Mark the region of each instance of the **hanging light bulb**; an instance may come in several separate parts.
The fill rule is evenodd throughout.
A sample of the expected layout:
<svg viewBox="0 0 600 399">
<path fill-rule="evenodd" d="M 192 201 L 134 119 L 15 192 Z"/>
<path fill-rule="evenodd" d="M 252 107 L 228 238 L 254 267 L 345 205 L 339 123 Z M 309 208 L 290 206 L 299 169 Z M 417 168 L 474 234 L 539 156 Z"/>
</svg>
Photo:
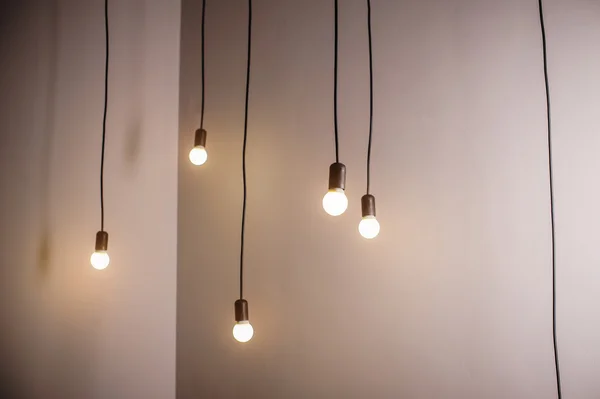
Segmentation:
<svg viewBox="0 0 600 399">
<path fill-rule="evenodd" d="M 375 213 L 375 197 L 369 194 L 365 194 L 361 199 L 362 215 L 362 219 L 358 227 L 360 234 L 365 238 L 370 239 L 374 238 L 378 235 L 380 231 L 380 227 L 379 223 L 376 218 Z"/>
<path fill-rule="evenodd" d="M 370 194 L 370 166 L 373 125 L 373 79 L 372 56 L 371 21 L 371 7 L 370 0 L 367 0 L 367 23 L 369 50 L 369 70 L 370 80 L 369 101 L 370 105 L 369 110 L 369 130 L 367 156 L 367 178 L 366 193 L 361 199 L 362 220 L 360 222 L 358 228 L 360 235 L 367 239 L 373 239 L 380 233 L 380 225 L 376 218 L 375 203 L 375 197 Z"/>
<path fill-rule="evenodd" d="M 346 170 L 345 165 L 337 162 L 332 164 L 331 163 L 329 174 L 329 189 L 323 198 L 322 204 L 325 211 L 332 216 L 338 216 L 342 214 L 346 211 L 348 204 L 348 200 L 345 194 L 345 184 Z"/>
<path fill-rule="evenodd" d="M 235 301 L 235 317 L 236 323 L 233 328 L 233 335 L 236 340 L 243 343 L 247 342 L 253 337 L 254 331 L 252 326 L 248 320 L 248 301 L 241 299 Z"/>
<path fill-rule="evenodd" d="M 95 252 L 91 256 L 90 260 L 91 264 L 95 269 L 99 270 L 103 270 L 108 266 L 110 262 L 110 258 L 107 252 L 108 237 L 108 233 L 104 231 L 98 231 L 96 237 Z"/>
<path fill-rule="evenodd" d="M 335 158 L 336 162 L 330 165 L 329 174 L 329 187 L 328 191 L 323 198 L 322 203 L 324 209 L 330 216 L 338 216 L 342 214 L 346 211 L 348 204 L 348 200 L 345 194 L 345 188 L 346 170 L 345 165 L 339 162 L 338 127 L 337 102 L 337 91 L 338 81 L 337 77 L 338 65 L 338 0 L 334 1 L 334 30 L 335 34 L 334 43 L 334 93 L 333 97 L 334 101 L 334 127 L 335 149 Z"/>
<path fill-rule="evenodd" d="M 100 174 L 100 199 L 101 221 L 101 230 L 96 233 L 95 251 L 90 258 L 90 262 L 93 267 L 98 270 L 103 270 L 110 264 L 110 258 L 107 252 L 108 240 L 108 234 L 104 229 L 104 163 L 105 151 L 106 125 L 108 102 L 108 91 L 109 43 L 109 32 L 108 9 L 108 0 L 104 0 L 104 7 L 105 29 L 106 47 L 105 70 L 104 105 L 104 112 L 102 128 L 102 144 L 101 151 Z"/>
<path fill-rule="evenodd" d="M 252 33 L 252 0 L 248 0 L 248 47 L 246 83 L 245 118 L 242 151 L 243 200 L 242 207 L 241 235 L 240 248 L 240 286 L 239 299 L 235 301 L 234 307 L 236 324 L 233 328 L 233 335 L 236 340 L 243 343 L 247 342 L 253 337 L 254 331 L 252 326 L 249 321 L 248 312 L 248 302 L 243 297 L 243 272 L 244 250 L 245 224 L 247 199 L 246 178 L 246 149 L 247 145 L 249 98 L 250 77 Z"/>
<path fill-rule="evenodd" d="M 203 164 L 207 161 L 208 154 L 205 148 L 206 144 L 206 140 L 207 134 L 206 130 L 202 129 L 197 129 L 195 133 L 195 137 L 194 148 L 190 151 L 189 156 L 190 161 L 195 165 L 199 166 Z"/>
</svg>

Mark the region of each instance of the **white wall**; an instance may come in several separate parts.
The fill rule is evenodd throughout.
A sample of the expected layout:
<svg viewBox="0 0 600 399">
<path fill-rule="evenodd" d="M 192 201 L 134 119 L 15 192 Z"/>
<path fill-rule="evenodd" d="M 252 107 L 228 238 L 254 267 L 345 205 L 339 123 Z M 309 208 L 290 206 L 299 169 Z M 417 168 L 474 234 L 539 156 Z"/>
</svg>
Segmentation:
<svg viewBox="0 0 600 399">
<path fill-rule="evenodd" d="M 600 237 L 598 229 L 600 225 L 600 158 L 600 122 L 597 115 L 600 105 L 600 53 L 597 49 L 600 38 L 600 3 L 591 1 L 561 2 L 554 1 L 547 23 L 552 27 L 547 38 L 552 43 L 550 57 L 550 74 L 555 77 L 552 82 L 555 159 L 556 163 L 557 241 L 559 320 L 559 339 L 561 363 L 565 376 L 565 397 L 578 398 L 594 398 L 600 396 L 600 383 L 596 372 L 600 358 Z"/>
<path fill-rule="evenodd" d="M 106 228 L 110 235 L 109 250 L 112 262 L 102 273 L 91 268 L 89 260 L 100 221 L 99 202 L 99 176 L 104 70 L 104 26 L 103 1 L 31 1 L 2 3 L 1 44 L 0 171 L 1 203 L 0 278 L 2 334 L 0 340 L 0 396 L 9 398 L 171 398 L 175 396 L 176 201 L 177 189 L 176 160 L 179 60 L 180 1 L 138 0 L 110 2 L 111 51 L 105 180 Z"/>
<path fill-rule="evenodd" d="M 359 236 L 360 198 L 364 193 L 368 116 L 368 66 L 365 0 L 340 1 L 340 154 L 348 169 L 349 210 L 340 218 L 327 217 L 321 207 L 329 164 L 334 160 L 332 109 L 333 10 L 331 1 L 255 1 L 248 155 L 248 205 L 245 290 L 256 337 L 243 346 L 232 339 L 233 304 L 238 292 L 238 259 L 242 185 L 241 160 L 246 43 L 246 1 L 208 1 L 206 44 L 206 120 L 209 160 L 203 168 L 194 168 L 186 159 L 198 121 L 200 82 L 200 0 L 183 0 L 180 103 L 178 268 L 178 393 L 179 397 L 311 398 L 356 397 L 385 398 L 553 398 L 555 393 L 552 334 L 550 231 L 545 112 L 541 44 L 536 1 L 397 1 L 373 0 L 375 95 L 372 184 L 382 228 L 380 236 L 370 243 Z M 558 337 L 565 398 L 597 398 L 600 394 L 597 365 L 600 361 L 600 312 L 598 250 L 600 147 L 597 116 L 600 105 L 600 52 L 600 5 L 590 1 L 546 0 L 555 139 L 558 306 Z"/>
</svg>

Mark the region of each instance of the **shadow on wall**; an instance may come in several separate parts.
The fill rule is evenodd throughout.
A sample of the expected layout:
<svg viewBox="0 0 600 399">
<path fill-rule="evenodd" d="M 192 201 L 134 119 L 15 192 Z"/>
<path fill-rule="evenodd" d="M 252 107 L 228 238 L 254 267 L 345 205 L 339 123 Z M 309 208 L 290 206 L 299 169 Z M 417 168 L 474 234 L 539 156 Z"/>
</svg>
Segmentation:
<svg viewBox="0 0 600 399">
<path fill-rule="evenodd" d="M 55 136 L 55 122 L 58 70 L 57 50 L 59 46 L 58 17 L 58 5 L 56 0 L 52 0 L 47 7 L 48 12 L 46 18 L 47 25 L 45 38 L 46 44 L 41 51 L 47 52 L 39 57 L 47 60 L 47 68 L 45 86 L 44 123 L 40 125 L 43 130 L 34 136 L 42 138 L 41 154 L 40 187 L 40 202 L 41 228 L 38 245 L 37 268 L 37 276 L 42 280 L 46 280 L 50 272 L 52 253 L 52 240 L 50 224 L 50 214 L 51 208 L 50 195 L 52 168 L 53 140 Z"/>
<path fill-rule="evenodd" d="M 128 35 L 124 43 L 124 54 L 127 55 L 127 62 L 122 66 L 128 69 L 127 73 L 128 77 L 126 83 L 134 101 L 129 101 L 127 105 L 124 109 L 129 109 L 124 118 L 126 129 L 124 137 L 124 152 L 123 156 L 127 170 L 133 173 L 141 151 L 143 137 L 142 132 L 142 121 L 143 119 L 142 110 L 144 106 L 145 94 L 145 84 L 144 63 L 146 51 L 145 46 L 140 44 L 145 42 L 144 36 L 148 28 L 146 18 L 146 7 L 145 2 L 139 2 L 136 7 L 129 7 L 130 14 L 125 16 L 130 23 L 135 26 L 143 26 L 144 28 L 135 31 Z"/>
</svg>

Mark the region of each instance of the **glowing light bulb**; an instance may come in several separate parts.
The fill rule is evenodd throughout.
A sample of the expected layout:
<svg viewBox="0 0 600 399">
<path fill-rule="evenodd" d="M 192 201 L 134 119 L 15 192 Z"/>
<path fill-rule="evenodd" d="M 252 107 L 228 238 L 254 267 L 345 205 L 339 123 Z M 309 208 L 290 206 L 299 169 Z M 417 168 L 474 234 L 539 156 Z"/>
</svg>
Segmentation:
<svg viewBox="0 0 600 399">
<path fill-rule="evenodd" d="M 236 340 L 243 343 L 249 341 L 253 336 L 254 331 L 252 325 L 247 321 L 239 321 L 234 325 L 233 330 L 233 335 Z"/>
<path fill-rule="evenodd" d="M 110 258 L 107 252 L 105 251 L 95 251 L 91 256 L 90 260 L 91 264 L 94 268 L 98 270 L 102 270 L 106 268 L 109 264 L 110 262 Z"/>
<path fill-rule="evenodd" d="M 199 166 L 205 163 L 207 160 L 208 155 L 206 149 L 202 146 L 196 146 L 190 151 L 189 156 L 189 158 L 191 162 L 195 165 Z"/>
<path fill-rule="evenodd" d="M 365 238 L 370 239 L 374 238 L 379 234 L 380 230 L 380 226 L 375 216 L 369 215 L 364 217 L 363 217 L 358 227 L 360 234 Z"/>
<path fill-rule="evenodd" d="M 339 188 L 331 189 L 324 195 L 322 203 L 324 209 L 330 216 L 337 216 L 342 214 L 346 211 L 348 204 L 348 200 L 343 189 Z"/>
</svg>

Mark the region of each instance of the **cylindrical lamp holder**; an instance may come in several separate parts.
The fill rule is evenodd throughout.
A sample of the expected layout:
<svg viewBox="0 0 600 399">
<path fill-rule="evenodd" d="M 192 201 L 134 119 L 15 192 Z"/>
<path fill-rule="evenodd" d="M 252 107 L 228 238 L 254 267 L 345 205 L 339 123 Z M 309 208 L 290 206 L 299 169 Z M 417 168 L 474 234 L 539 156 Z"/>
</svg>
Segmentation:
<svg viewBox="0 0 600 399">
<path fill-rule="evenodd" d="M 361 199 L 362 217 L 369 216 L 376 216 L 375 199 L 374 195 L 367 194 L 363 196 L 362 197 Z"/>
<path fill-rule="evenodd" d="M 108 241 L 108 233 L 104 231 L 98 231 L 96 237 L 95 250 L 98 251 L 107 251 Z"/>
<path fill-rule="evenodd" d="M 346 168 L 344 164 L 336 162 L 330 165 L 329 172 L 329 190 L 336 189 L 340 189 L 345 190 L 346 172 Z"/>
<path fill-rule="evenodd" d="M 236 322 L 245 321 L 249 321 L 248 302 L 243 299 L 239 299 L 235 301 L 235 318 Z"/>
<path fill-rule="evenodd" d="M 194 146 L 197 147 L 199 146 L 206 147 L 206 145 L 207 131 L 203 129 L 198 129 L 195 131 L 195 135 Z"/>
</svg>

